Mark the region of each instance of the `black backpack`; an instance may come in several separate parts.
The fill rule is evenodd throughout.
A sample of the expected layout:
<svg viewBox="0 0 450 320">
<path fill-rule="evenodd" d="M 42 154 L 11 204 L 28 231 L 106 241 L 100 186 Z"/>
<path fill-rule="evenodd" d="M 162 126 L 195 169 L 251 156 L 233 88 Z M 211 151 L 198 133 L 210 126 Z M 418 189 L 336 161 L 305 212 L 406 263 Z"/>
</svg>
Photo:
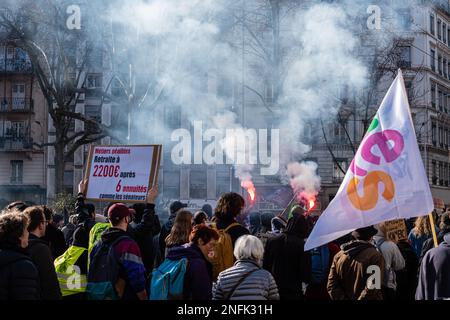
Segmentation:
<svg viewBox="0 0 450 320">
<path fill-rule="evenodd" d="M 119 277 L 120 264 L 119 260 L 114 251 L 114 248 L 116 244 L 125 239 L 131 239 L 127 236 L 121 236 L 111 243 L 106 243 L 100 239 L 96 246 L 98 247 L 91 259 L 88 272 L 88 281 L 86 291 L 88 300 L 115 300 L 119 299 L 118 295 L 116 291 L 115 285 Z"/>
</svg>

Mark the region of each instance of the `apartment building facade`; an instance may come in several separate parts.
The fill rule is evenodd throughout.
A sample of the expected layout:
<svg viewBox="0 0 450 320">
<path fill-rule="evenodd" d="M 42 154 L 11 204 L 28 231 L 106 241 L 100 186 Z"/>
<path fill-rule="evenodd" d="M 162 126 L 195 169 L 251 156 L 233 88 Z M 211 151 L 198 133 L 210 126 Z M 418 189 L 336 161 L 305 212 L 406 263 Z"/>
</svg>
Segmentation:
<svg viewBox="0 0 450 320">
<path fill-rule="evenodd" d="M 45 203 L 46 199 L 46 150 L 37 145 L 44 143 L 47 137 L 46 122 L 47 109 L 45 101 L 33 75 L 32 65 L 26 53 L 21 49 L 17 47 L 4 35 L 0 40 L 0 195 L 0 206 L 2 207 L 8 203 L 16 200 L 20 200 L 38 204 Z"/>
</svg>

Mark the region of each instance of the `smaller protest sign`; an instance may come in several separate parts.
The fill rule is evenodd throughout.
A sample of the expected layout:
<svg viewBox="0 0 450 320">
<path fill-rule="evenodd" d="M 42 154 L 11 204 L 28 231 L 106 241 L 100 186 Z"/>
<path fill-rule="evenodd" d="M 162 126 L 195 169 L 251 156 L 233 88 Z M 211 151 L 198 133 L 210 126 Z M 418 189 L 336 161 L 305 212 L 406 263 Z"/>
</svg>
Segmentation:
<svg viewBox="0 0 450 320">
<path fill-rule="evenodd" d="M 399 220 L 394 220 L 385 222 L 386 232 L 386 238 L 389 240 L 396 242 L 407 239 L 408 237 L 406 225 L 404 219 L 397 219 Z"/>
</svg>

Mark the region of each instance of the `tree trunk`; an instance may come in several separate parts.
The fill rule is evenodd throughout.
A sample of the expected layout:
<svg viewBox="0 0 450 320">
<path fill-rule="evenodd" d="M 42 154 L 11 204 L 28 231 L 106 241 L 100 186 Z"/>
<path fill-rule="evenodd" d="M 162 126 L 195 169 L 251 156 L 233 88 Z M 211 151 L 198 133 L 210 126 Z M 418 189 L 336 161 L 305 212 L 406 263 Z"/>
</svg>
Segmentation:
<svg viewBox="0 0 450 320">
<path fill-rule="evenodd" d="M 65 147 L 63 143 L 60 142 L 55 145 L 55 178 L 55 195 L 59 194 L 64 192 L 64 173 L 65 169 L 64 150 Z"/>
<path fill-rule="evenodd" d="M 273 39 L 273 66 L 272 79 L 271 79 L 273 87 L 273 100 L 277 102 L 281 89 L 281 84 L 280 63 L 281 59 L 280 54 L 280 5 L 279 0 L 271 0 L 270 2 L 272 14 Z"/>
</svg>

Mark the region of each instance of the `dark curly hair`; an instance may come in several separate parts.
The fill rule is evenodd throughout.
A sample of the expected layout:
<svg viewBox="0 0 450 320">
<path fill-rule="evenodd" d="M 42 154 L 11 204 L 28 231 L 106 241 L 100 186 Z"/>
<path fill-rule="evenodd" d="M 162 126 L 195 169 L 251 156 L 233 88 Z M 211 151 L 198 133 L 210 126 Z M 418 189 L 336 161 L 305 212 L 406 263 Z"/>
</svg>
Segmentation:
<svg viewBox="0 0 450 320">
<path fill-rule="evenodd" d="M 193 229 L 189 237 L 190 242 L 194 243 L 195 245 L 199 245 L 200 238 L 203 242 L 205 244 L 209 243 L 212 239 L 217 240 L 219 239 L 219 234 L 213 229 L 205 225 L 198 225 L 193 228 Z"/>
<path fill-rule="evenodd" d="M 220 220 L 230 220 L 234 218 L 239 215 L 242 209 L 245 205 L 245 201 L 243 197 L 238 194 L 233 192 L 229 192 L 222 195 L 218 201 L 217 205 L 215 209 L 215 216 Z"/>
<path fill-rule="evenodd" d="M 4 249 L 9 248 L 20 247 L 20 238 L 23 234 L 24 231 L 28 226 L 29 219 L 24 213 L 16 211 L 16 212 L 7 213 L 0 216 L 0 248 Z"/>
</svg>

